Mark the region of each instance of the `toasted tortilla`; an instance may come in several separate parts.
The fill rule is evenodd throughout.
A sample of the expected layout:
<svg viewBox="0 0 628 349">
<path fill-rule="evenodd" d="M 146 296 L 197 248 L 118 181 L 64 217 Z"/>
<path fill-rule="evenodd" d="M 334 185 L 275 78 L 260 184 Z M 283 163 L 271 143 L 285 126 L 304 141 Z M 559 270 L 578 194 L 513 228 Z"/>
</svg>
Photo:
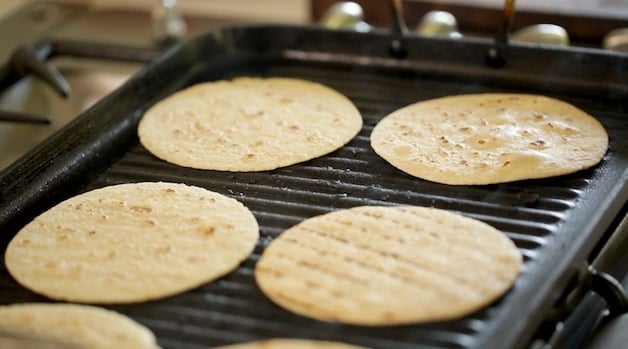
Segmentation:
<svg viewBox="0 0 628 349">
<path fill-rule="evenodd" d="M 139 124 L 138 133 L 142 145 L 158 158 L 181 166 L 202 169 L 239 172 L 270 170 L 306 161 L 332 152 L 350 141 L 359 131 L 362 125 L 361 114 L 349 99 L 332 89 L 320 84 L 303 80 L 284 78 L 262 78 L 243 77 L 232 80 L 224 80 L 197 84 L 174 94 L 157 103 L 146 112 Z"/>
<path fill-rule="evenodd" d="M 251 342 L 218 347 L 213 349 L 368 349 L 368 348 L 359 346 L 351 345 L 343 343 L 327 341 L 322 341 L 302 339 L 293 339 L 273 338 L 275 339 L 270 339 Z"/>
<path fill-rule="evenodd" d="M 92 306 L 68 304 L 25 303 L 5 306 L 0 306 L 0 333 L 10 334 L 14 338 L 21 338 L 38 341 L 37 348 L 44 347 L 49 343 L 56 344 L 55 348 L 67 345 L 67 348 L 114 349 L 120 348 L 139 349 L 155 349 L 159 348 L 153 333 L 146 327 L 123 315 L 116 312 Z"/>
<path fill-rule="evenodd" d="M 605 129 L 595 118 L 572 105 L 556 99 L 535 95 L 491 93 L 445 97 L 416 103 L 393 112 L 378 123 L 371 134 L 371 145 L 375 152 L 395 167 L 413 176 L 435 182 L 454 185 L 476 185 L 502 183 L 526 179 L 543 178 L 568 174 L 594 166 L 601 161 L 608 148 L 608 136 Z"/>
<path fill-rule="evenodd" d="M 111 186 L 98 189 L 68 199 L 40 215 L 18 232 L 9 244 L 4 257 L 8 271 L 23 286 L 51 298 L 77 302 L 100 303 L 121 303 L 138 302 L 170 296 L 199 286 L 226 274 L 237 267 L 252 252 L 259 235 L 257 222 L 251 212 L 238 201 L 205 189 L 182 184 L 146 182 Z"/>
<path fill-rule="evenodd" d="M 439 209 L 404 206 L 398 207 L 362 206 L 310 218 L 285 231 L 266 248 L 255 269 L 256 281 L 263 293 L 280 306 L 295 313 L 323 321 L 372 326 L 397 325 L 459 318 L 472 313 L 490 304 L 510 289 L 521 270 L 522 256 L 512 241 L 501 232 L 482 222 Z"/>
</svg>

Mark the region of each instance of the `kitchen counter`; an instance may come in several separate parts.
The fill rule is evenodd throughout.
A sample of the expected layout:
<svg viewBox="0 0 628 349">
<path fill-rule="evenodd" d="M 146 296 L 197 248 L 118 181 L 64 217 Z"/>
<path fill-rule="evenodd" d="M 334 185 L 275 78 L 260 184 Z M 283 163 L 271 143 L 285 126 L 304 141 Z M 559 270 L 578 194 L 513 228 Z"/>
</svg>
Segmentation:
<svg viewBox="0 0 628 349">
<path fill-rule="evenodd" d="M 208 1 L 204 0 L 178 0 L 178 6 L 184 14 L 193 14 L 197 16 L 201 16 L 256 21 L 290 23 L 304 23 L 310 20 L 309 0 L 263 0 L 259 1 L 237 0 Z M 110 0 L 58 0 L 55 2 L 69 4 L 88 5 L 97 10 L 111 9 L 142 11 L 147 12 L 158 4 L 158 0 L 136 0 L 132 1 Z M 15 11 L 21 6 L 32 0 L 2 0 L 0 4 L 0 20 Z"/>
</svg>

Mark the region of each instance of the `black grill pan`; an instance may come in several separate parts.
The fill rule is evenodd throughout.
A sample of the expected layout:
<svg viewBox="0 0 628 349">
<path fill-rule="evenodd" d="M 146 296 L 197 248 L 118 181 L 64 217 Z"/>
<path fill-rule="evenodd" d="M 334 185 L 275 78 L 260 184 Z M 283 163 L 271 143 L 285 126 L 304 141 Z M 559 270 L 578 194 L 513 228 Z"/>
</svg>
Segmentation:
<svg viewBox="0 0 628 349">
<path fill-rule="evenodd" d="M 488 41 L 464 39 L 456 41 L 419 38 L 408 38 L 408 58 L 393 59 L 387 50 L 392 39 L 387 33 L 360 34 L 305 27 L 260 26 L 225 28 L 206 33 L 171 50 L 124 85 L 0 174 L 0 237 L 2 250 L 17 230 L 42 211 L 68 197 L 87 190 L 111 184 L 144 181 L 172 181 L 201 186 L 238 199 L 252 210 L 261 226 L 261 237 L 252 256 L 230 275 L 180 295 L 142 304 L 109 306 L 152 328 L 164 348 L 199 348 L 271 337 L 297 337 L 336 340 L 379 348 L 525 348 L 547 312 L 627 201 L 628 165 L 628 60 L 626 56 L 582 49 L 555 49 L 525 46 L 512 46 L 506 66 L 499 69 L 488 68 L 483 57 L 490 45 Z M 286 312 L 265 298 L 253 282 L 253 266 L 267 244 L 283 230 L 311 216 L 353 206 L 370 204 L 431 206 L 456 211 L 491 224 L 512 238 L 525 257 L 524 270 L 511 291 L 486 309 L 459 320 L 404 326 L 369 328 L 318 322 Z M 401 173 L 374 154 L 369 145 L 369 135 L 376 122 L 396 108 L 424 99 L 457 94 L 490 91 L 540 93 L 565 100 L 596 116 L 610 133 L 610 149 L 600 165 L 573 175 L 487 186 L 449 186 L 420 180 Z M 245 75 L 295 77 L 317 81 L 339 90 L 357 104 L 365 120 L 360 134 L 346 146 L 326 156 L 281 169 L 256 173 L 233 173 L 182 168 L 157 159 L 137 143 L 136 124 L 145 110 L 159 99 L 193 83 Z M 48 300 L 21 287 L 9 276 L 4 265 L 0 270 L 0 304 Z"/>
</svg>

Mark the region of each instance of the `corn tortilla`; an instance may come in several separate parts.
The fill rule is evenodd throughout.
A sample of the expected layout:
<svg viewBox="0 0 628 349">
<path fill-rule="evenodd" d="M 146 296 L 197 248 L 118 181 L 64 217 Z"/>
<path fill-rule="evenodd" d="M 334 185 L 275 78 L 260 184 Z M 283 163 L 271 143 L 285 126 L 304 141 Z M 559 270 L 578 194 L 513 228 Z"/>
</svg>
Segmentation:
<svg viewBox="0 0 628 349">
<path fill-rule="evenodd" d="M 22 338 L 40 341 L 43 346 L 49 342 L 68 345 L 73 348 L 108 349 L 126 348 L 131 349 L 155 349 L 159 348 L 153 333 L 146 327 L 119 313 L 101 308 L 91 306 L 67 304 L 24 303 L 5 306 L 0 306 L 0 333 L 6 333 Z"/>
<path fill-rule="evenodd" d="M 396 325 L 458 318 L 479 310 L 497 299 L 512 286 L 521 269 L 522 256 L 511 240 L 499 231 L 484 223 L 439 209 L 405 206 L 398 207 L 362 206 L 310 218 L 285 231 L 266 248 L 255 269 L 256 281 L 263 293 L 280 306 L 297 314 L 325 321 L 371 326 Z"/>
<path fill-rule="evenodd" d="M 303 80 L 286 78 L 262 78 L 243 77 L 232 80 L 224 80 L 197 84 L 174 94 L 157 103 L 146 112 L 139 124 L 138 133 L 142 145 L 156 156 L 164 160 L 181 166 L 201 169 L 239 172 L 248 171 L 265 171 L 300 163 L 332 152 L 350 141 L 359 131 L 362 125 L 361 114 L 349 99 L 330 88 L 320 84 Z"/>
<path fill-rule="evenodd" d="M 336 342 L 301 339 L 294 339 L 274 338 L 272 339 L 262 340 L 258 341 L 236 344 L 214 348 L 215 349 L 369 349 L 365 347 Z"/>
<path fill-rule="evenodd" d="M 8 271 L 23 286 L 54 299 L 92 303 L 122 303 L 137 302 L 160 298 L 189 290 L 222 276 L 234 269 L 252 252 L 259 235 L 257 222 L 251 212 L 238 201 L 205 189 L 181 184 L 148 182 L 116 185 L 98 189 L 70 198 L 40 215 L 18 232 L 9 244 L 4 257 Z"/>
<path fill-rule="evenodd" d="M 453 185 L 473 185 L 494 184 L 527 179 L 551 177 L 568 174 L 594 166 L 601 161 L 608 148 L 608 136 L 604 128 L 595 118 L 572 105 L 556 99 L 535 95 L 490 93 L 482 94 L 453 96 L 419 102 L 395 111 L 381 120 L 371 133 L 371 145 L 375 152 L 395 167 L 413 176 L 435 182 Z"/>
</svg>

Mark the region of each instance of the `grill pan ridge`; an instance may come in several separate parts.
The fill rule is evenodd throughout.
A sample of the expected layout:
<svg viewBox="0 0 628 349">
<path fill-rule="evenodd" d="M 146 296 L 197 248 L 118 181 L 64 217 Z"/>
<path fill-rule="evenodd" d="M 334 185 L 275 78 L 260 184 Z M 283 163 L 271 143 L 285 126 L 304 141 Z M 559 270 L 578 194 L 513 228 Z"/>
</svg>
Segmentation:
<svg viewBox="0 0 628 349">
<path fill-rule="evenodd" d="M 497 70 L 485 67 L 482 56 L 491 43 L 478 40 L 455 41 L 415 38 L 408 39 L 409 58 L 400 61 L 388 56 L 387 48 L 391 38 L 387 33 L 362 34 L 305 27 L 275 26 L 223 28 L 209 32 L 173 48 L 119 89 L 0 174 L 0 239 L 3 251 L 9 239 L 34 216 L 62 200 L 80 192 L 112 184 L 145 181 L 169 181 L 201 186 L 240 200 L 253 211 L 259 223 L 261 236 L 253 254 L 234 272 L 214 282 L 174 297 L 140 304 L 107 306 L 135 319 L 151 328 L 164 348 L 199 348 L 271 337 L 298 337 L 337 340 L 379 348 L 523 348 L 549 309 L 628 198 L 628 146 L 625 135 L 628 128 L 628 58 L 585 49 L 541 49 L 537 47 L 513 46 L 506 67 Z M 416 325 L 373 328 L 325 323 L 294 315 L 276 306 L 261 293 L 253 279 L 254 265 L 266 245 L 286 228 L 314 215 L 359 205 L 405 205 L 435 206 L 482 220 L 507 233 L 524 255 L 524 270 L 511 291 L 489 307 L 462 319 Z M 570 102 L 598 118 L 610 133 L 610 148 L 602 163 L 591 169 L 561 177 L 484 186 L 449 186 L 417 179 L 398 171 L 372 152 L 368 138 L 375 124 L 388 113 L 411 102 L 448 95 L 492 91 L 535 93 L 549 95 Z M 363 114 L 364 125 L 358 136 L 345 146 L 326 156 L 277 170 L 252 173 L 234 173 L 188 169 L 160 161 L 138 144 L 136 125 L 145 109 L 166 95 L 196 82 L 234 77 L 244 75 L 296 77 L 321 82 L 348 96 Z M 3 263 L 0 272 L 0 304 L 49 300 L 23 289 L 9 276 Z"/>
</svg>

